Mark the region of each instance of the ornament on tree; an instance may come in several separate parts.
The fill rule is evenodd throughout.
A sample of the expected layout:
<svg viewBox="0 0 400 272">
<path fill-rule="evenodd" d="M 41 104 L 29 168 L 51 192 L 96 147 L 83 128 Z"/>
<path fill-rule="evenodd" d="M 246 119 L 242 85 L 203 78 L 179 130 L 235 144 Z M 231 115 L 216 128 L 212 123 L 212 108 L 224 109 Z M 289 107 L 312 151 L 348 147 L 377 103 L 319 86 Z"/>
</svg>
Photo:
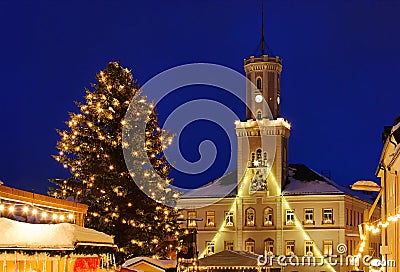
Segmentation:
<svg viewBox="0 0 400 272">
<path fill-rule="evenodd" d="M 50 179 L 58 186 L 50 189 L 50 195 L 61 198 L 72 198 L 89 206 L 85 226 L 113 235 L 122 255 L 127 256 L 155 256 L 164 257 L 176 250 L 179 225 L 176 220 L 178 216 L 178 210 L 160 204 L 147 196 L 142 190 L 151 190 L 152 194 L 167 198 L 175 193 L 168 188 L 170 181 L 168 177 L 170 166 L 163 153 L 173 137 L 159 127 L 156 111 L 142 94 L 130 71 L 116 62 L 110 62 L 105 69 L 96 76 L 97 82 L 92 85 L 92 90 L 86 90 L 85 101 L 82 103 L 76 102 L 80 113 L 70 113 L 70 120 L 66 122 L 67 130 L 57 130 L 62 139 L 56 144 L 60 154 L 53 156 L 72 174 L 66 179 Z M 140 144 L 144 141 L 136 133 L 136 125 L 145 126 L 145 145 Z M 132 152 L 131 161 L 124 162 L 124 152 Z M 134 179 L 141 179 L 141 184 L 148 184 L 143 188 L 138 188 Z M 123 141 L 123 132 L 129 134 L 129 141 Z M 135 176 L 136 172 L 144 175 Z"/>
</svg>

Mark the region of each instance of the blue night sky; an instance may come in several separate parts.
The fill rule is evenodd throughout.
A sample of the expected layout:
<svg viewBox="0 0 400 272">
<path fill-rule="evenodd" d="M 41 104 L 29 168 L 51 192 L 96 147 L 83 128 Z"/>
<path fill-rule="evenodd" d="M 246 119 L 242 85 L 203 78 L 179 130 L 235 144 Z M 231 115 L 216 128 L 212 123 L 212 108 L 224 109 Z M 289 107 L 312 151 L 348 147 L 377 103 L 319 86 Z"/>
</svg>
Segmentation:
<svg viewBox="0 0 400 272">
<path fill-rule="evenodd" d="M 130 69 L 141 84 L 163 71 L 178 65 L 196 62 L 217 63 L 243 73 L 243 59 L 260 53 L 257 49 L 260 39 L 260 1 L 103 1 L 22 1 L 0 0 L 1 43 L 0 48 L 2 64 L 0 69 L 1 91 L 0 121 L 2 125 L 0 136 L 1 163 L 0 178 L 8 186 L 45 193 L 49 184 L 46 180 L 53 177 L 65 177 L 69 174 L 50 156 L 57 153 L 55 146 L 58 138 L 55 128 L 64 128 L 69 112 L 78 110 L 72 101 L 82 100 L 84 89 L 94 82 L 95 74 L 106 66 L 109 61 L 119 60 L 122 65 Z M 347 185 L 359 179 L 373 179 L 382 146 L 381 135 L 384 125 L 390 125 L 399 113 L 400 35 L 400 1 L 299 1 L 273 0 L 265 2 L 265 29 L 267 43 L 274 53 L 283 58 L 284 68 L 281 79 L 281 115 L 292 123 L 289 153 L 289 163 L 303 163 L 317 171 L 330 170 L 334 181 Z M 190 186 L 201 184 L 216 178 L 224 172 L 230 159 L 227 134 L 212 122 L 200 121 L 185 127 L 178 142 L 186 159 L 194 162 L 199 158 L 198 144 L 205 140 L 214 141 L 218 152 L 214 165 L 205 173 L 191 177 L 173 171 L 177 184 Z M 183 88 L 178 95 L 172 95 L 160 104 L 160 119 L 165 120 L 172 108 L 191 99 L 202 98 L 214 99 L 226 104 L 243 120 L 245 115 L 244 106 L 225 93 L 211 87 L 198 86 Z M 226 128 L 233 131 L 233 121 L 227 121 Z"/>
</svg>

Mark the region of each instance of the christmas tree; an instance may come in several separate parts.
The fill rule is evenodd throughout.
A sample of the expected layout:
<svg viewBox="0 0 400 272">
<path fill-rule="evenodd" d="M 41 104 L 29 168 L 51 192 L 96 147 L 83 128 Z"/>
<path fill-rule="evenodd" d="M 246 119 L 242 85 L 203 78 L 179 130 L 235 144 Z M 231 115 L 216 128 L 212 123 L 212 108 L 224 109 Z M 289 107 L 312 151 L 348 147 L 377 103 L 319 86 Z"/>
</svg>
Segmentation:
<svg viewBox="0 0 400 272">
<path fill-rule="evenodd" d="M 113 235 L 120 252 L 125 256 L 155 256 L 164 257 L 175 251 L 180 228 L 176 221 L 178 211 L 155 201 L 146 195 L 156 195 L 162 199 L 176 198 L 176 194 L 168 188 L 168 175 L 170 167 L 163 153 L 171 139 L 171 135 L 160 129 L 156 113 L 152 104 L 146 101 L 130 71 L 124 68 L 117 62 L 112 62 L 96 76 L 97 83 L 92 84 L 92 90 L 86 90 L 85 103 L 77 103 L 80 113 L 70 113 L 70 120 L 66 122 L 68 129 L 58 131 L 62 139 L 56 144 L 60 154 L 54 156 L 72 175 L 66 179 L 55 179 L 49 180 L 59 186 L 50 189 L 50 195 L 60 198 L 72 198 L 89 206 L 85 226 Z M 141 133 L 136 129 L 139 125 L 144 127 L 143 140 Z M 138 186 L 138 181 L 149 186 Z M 128 155 L 124 161 L 124 153 Z"/>
</svg>

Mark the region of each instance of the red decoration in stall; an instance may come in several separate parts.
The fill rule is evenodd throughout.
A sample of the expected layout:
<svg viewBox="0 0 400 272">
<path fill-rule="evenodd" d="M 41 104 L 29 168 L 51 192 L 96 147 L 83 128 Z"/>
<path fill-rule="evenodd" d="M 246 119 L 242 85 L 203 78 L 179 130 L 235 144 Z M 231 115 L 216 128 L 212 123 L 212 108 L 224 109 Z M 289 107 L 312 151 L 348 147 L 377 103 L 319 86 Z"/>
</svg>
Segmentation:
<svg viewBox="0 0 400 272">
<path fill-rule="evenodd" d="M 87 257 L 83 258 L 77 258 L 74 264 L 73 272 L 92 272 L 99 268 L 100 261 L 101 257 Z"/>
</svg>

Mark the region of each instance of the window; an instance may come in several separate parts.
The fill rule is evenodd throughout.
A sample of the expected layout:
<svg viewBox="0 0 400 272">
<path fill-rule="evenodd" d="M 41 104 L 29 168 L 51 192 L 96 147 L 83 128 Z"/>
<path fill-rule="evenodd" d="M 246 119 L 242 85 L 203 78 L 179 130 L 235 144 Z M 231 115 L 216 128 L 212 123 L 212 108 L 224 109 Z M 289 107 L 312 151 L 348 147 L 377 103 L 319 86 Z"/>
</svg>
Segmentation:
<svg viewBox="0 0 400 272">
<path fill-rule="evenodd" d="M 273 212 L 272 208 L 267 207 L 267 208 L 264 209 L 264 221 L 263 225 L 266 226 L 272 226 L 273 224 Z"/>
<path fill-rule="evenodd" d="M 314 224 L 314 213 L 313 209 L 305 209 L 304 212 L 304 224 Z"/>
<path fill-rule="evenodd" d="M 207 211 L 206 214 L 206 226 L 209 227 L 214 227 L 215 225 L 215 212 L 213 211 Z"/>
<path fill-rule="evenodd" d="M 334 220 L 333 222 L 333 209 L 323 209 L 323 219 L 322 223 L 325 224 L 333 224 Z"/>
<path fill-rule="evenodd" d="M 267 158 L 268 160 L 267 152 L 264 152 L 263 155 L 263 166 L 267 166 Z"/>
<path fill-rule="evenodd" d="M 255 245 L 255 241 L 251 239 L 249 239 L 245 241 L 245 251 L 249 252 L 254 253 Z"/>
<path fill-rule="evenodd" d="M 229 226 L 234 226 L 233 216 L 233 212 L 225 212 L 225 226 L 231 227 Z"/>
<path fill-rule="evenodd" d="M 251 155 L 251 160 L 253 163 L 255 159 L 255 155 L 254 151 Z"/>
<path fill-rule="evenodd" d="M 286 210 L 286 225 L 294 225 L 295 223 L 294 214 L 294 210 Z"/>
<path fill-rule="evenodd" d="M 215 253 L 215 242 L 213 241 L 207 241 L 206 244 L 206 255 L 211 255 Z"/>
<path fill-rule="evenodd" d="M 273 256 L 274 248 L 274 241 L 271 239 L 269 238 L 264 241 L 264 249 L 267 255 L 271 256 L 272 254 Z"/>
<path fill-rule="evenodd" d="M 262 118 L 262 113 L 263 112 L 259 111 L 257 113 L 257 120 L 261 120 Z"/>
<path fill-rule="evenodd" d="M 262 89 L 262 79 L 261 78 L 257 78 L 256 83 L 257 90 L 258 88 L 259 90 Z"/>
<path fill-rule="evenodd" d="M 255 226 L 255 210 L 252 208 L 248 208 L 246 211 L 246 220 L 245 225 L 248 226 Z"/>
<path fill-rule="evenodd" d="M 323 255 L 328 256 L 332 255 L 333 253 L 333 241 L 331 240 L 324 240 L 323 243 Z"/>
<path fill-rule="evenodd" d="M 305 256 L 313 256 L 314 254 L 314 241 L 305 241 Z"/>
<path fill-rule="evenodd" d="M 295 241 L 293 240 L 289 240 L 285 241 L 285 246 L 286 244 L 285 251 L 286 256 L 290 256 L 294 255 L 295 245 Z"/>
<path fill-rule="evenodd" d="M 191 219 L 196 218 L 197 214 L 196 215 L 196 211 L 189 211 L 188 214 L 188 227 L 196 227 L 197 225 L 197 224 L 195 220 L 190 220 L 191 218 L 193 218 Z"/>
<path fill-rule="evenodd" d="M 257 161 L 261 162 L 262 158 L 262 150 L 261 149 L 257 149 L 256 153 L 257 157 Z"/>
<path fill-rule="evenodd" d="M 224 250 L 234 250 L 234 241 L 224 241 Z"/>
</svg>

